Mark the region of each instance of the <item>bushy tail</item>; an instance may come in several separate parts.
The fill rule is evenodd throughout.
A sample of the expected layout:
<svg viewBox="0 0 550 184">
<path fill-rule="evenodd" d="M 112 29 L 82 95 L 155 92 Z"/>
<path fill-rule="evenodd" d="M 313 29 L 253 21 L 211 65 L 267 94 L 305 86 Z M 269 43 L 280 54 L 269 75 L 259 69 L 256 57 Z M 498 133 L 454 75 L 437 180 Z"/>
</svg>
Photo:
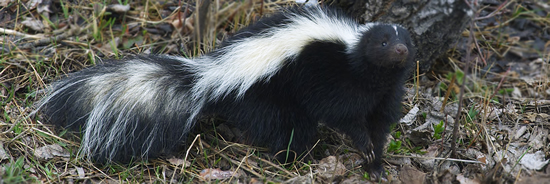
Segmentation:
<svg viewBox="0 0 550 184">
<path fill-rule="evenodd" d="M 188 119 L 190 112 L 191 97 L 188 93 L 194 76 L 188 66 L 194 61 L 181 58 L 162 56 L 147 56 L 134 58 L 121 61 L 111 62 L 86 69 L 72 74 L 68 77 L 52 84 L 47 96 L 39 104 L 38 109 L 46 115 L 51 123 L 80 130 L 83 134 L 82 143 L 80 152 L 99 162 L 111 161 L 126 162 L 134 156 L 141 157 L 155 157 L 164 152 L 170 151 L 182 144 L 192 126 Z"/>
</svg>

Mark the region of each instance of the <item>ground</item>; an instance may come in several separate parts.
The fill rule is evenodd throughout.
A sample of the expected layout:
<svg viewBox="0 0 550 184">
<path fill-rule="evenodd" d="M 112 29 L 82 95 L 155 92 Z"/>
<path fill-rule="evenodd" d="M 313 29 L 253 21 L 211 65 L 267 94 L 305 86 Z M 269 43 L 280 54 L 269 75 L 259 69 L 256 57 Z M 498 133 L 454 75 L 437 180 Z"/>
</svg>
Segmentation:
<svg viewBox="0 0 550 184">
<path fill-rule="evenodd" d="M 211 50 L 225 37 L 260 17 L 275 11 L 275 7 L 290 4 L 284 0 L 263 3 L 255 0 L 241 1 L 216 1 L 203 9 L 193 1 L 162 1 L 30 0 L 24 1 L 0 0 L 0 119 L 0 183 L 52 183 L 97 182 L 166 183 L 170 182 L 201 183 L 206 181 L 228 183 L 302 182 L 309 183 L 370 183 L 369 176 L 361 167 L 362 159 L 346 136 L 326 127 L 320 127 L 322 136 L 306 158 L 284 165 L 273 162 L 263 148 L 233 142 L 240 131 L 214 119 L 204 121 L 179 155 L 122 165 L 100 165 L 91 163 L 78 155 L 79 134 L 49 125 L 40 113 L 34 113 L 35 106 L 47 85 L 69 73 L 101 62 L 105 58 L 120 58 L 134 54 L 164 54 L 194 57 Z M 394 126 L 390 137 L 384 164 L 389 183 L 550 183 L 549 150 L 550 92 L 550 5 L 535 0 L 518 2 L 487 1 L 479 5 L 477 14 L 461 39 L 426 73 L 417 73 L 406 83 L 407 93 L 403 101 L 403 118 Z M 198 25 L 196 15 L 204 21 Z M 456 144 L 453 153 L 452 142 Z"/>
</svg>

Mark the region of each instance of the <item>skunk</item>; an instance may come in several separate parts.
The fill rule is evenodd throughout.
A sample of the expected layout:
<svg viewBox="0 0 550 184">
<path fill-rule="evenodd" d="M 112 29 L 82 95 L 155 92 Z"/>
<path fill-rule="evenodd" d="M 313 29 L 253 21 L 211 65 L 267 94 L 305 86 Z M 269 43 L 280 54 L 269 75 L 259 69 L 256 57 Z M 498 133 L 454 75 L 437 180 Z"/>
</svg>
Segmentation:
<svg viewBox="0 0 550 184">
<path fill-rule="evenodd" d="M 415 56 L 415 50 L 407 30 L 397 24 L 374 23 L 360 24 L 338 10 L 320 6 L 309 6 L 286 9 L 277 14 L 264 18 L 235 34 L 214 51 L 200 57 L 191 59 L 173 56 L 150 55 L 133 57 L 122 61 L 110 61 L 73 73 L 51 85 L 38 107 L 50 123 L 79 129 L 83 135 L 80 153 L 98 162 L 126 162 L 134 158 L 152 158 L 174 150 L 181 146 L 197 121 L 202 117 L 214 115 L 224 118 L 245 133 L 247 140 L 258 145 L 267 146 L 275 152 L 286 149 L 290 142 L 290 149 L 300 154 L 310 148 L 317 138 L 317 124 L 323 123 L 348 135 L 367 160 L 366 168 L 376 173 L 382 172 L 381 160 L 390 125 L 398 120 L 401 114 L 401 103 L 404 92 L 403 86 Z"/>
</svg>

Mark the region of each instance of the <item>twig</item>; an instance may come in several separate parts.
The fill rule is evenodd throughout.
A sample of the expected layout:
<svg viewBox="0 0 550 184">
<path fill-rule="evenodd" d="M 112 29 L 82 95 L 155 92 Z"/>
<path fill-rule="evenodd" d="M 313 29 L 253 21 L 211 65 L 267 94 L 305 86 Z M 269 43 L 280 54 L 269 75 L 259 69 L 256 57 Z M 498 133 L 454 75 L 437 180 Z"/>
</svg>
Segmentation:
<svg viewBox="0 0 550 184">
<path fill-rule="evenodd" d="M 498 8 L 489 14 L 483 17 L 478 17 L 474 18 L 475 21 L 487 19 L 493 17 L 500 11 L 504 8 L 508 6 L 509 4 L 508 0 L 504 2 L 499 6 Z"/>
<path fill-rule="evenodd" d="M 287 175 L 291 176 L 295 176 L 295 174 L 293 174 L 287 170 L 272 162 L 257 156 L 253 155 L 252 158 L 253 158 L 260 161 L 261 162 L 265 163 L 278 170 L 281 171 L 285 172 Z M 240 152 L 242 153 L 245 153 L 245 151 L 238 149 L 236 150 Z"/>
<path fill-rule="evenodd" d="M 471 46 L 474 40 L 473 30 L 474 24 L 474 20 L 475 20 L 472 16 L 472 20 L 470 22 L 469 31 L 469 35 L 466 52 L 464 71 L 464 77 L 461 84 L 460 89 L 459 96 L 457 113 L 456 113 L 454 125 L 453 130 L 453 137 L 451 141 L 451 149 L 452 157 L 457 157 L 456 146 L 456 142 L 458 139 L 458 130 L 460 125 L 460 121 L 461 111 L 463 103 L 463 98 L 465 89 L 465 85 L 468 80 L 468 77 L 470 73 L 471 55 Z M 472 9 L 475 13 L 473 16 L 477 16 L 478 12 L 476 11 L 477 3 L 478 2 L 474 2 L 474 5 L 469 4 L 467 0 L 465 0 L 465 4 L 466 2 Z"/>
<path fill-rule="evenodd" d="M 230 162 L 236 165 L 240 165 L 240 162 L 234 160 L 228 157 L 227 155 L 223 154 L 217 154 L 220 156 Z M 262 178 L 263 176 L 255 171 L 249 168 L 245 167 L 240 167 L 243 169 L 249 172 L 257 177 Z M 206 148 L 213 149 L 209 144 L 205 143 L 203 143 Z M 249 156 L 245 156 L 246 159 Z"/>
<path fill-rule="evenodd" d="M 0 33 L 11 35 L 20 36 L 24 38 L 40 39 L 45 38 L 44 35 L 40 34 L 36 35 L 32 35 L 19 32 L 16 32 L 18 31 L 2 28 L 0 28 Z"/>
<path fill-rule="evenodd" d="M 395 157 L 406 158 L 411 158 L 426 159 L 441 160 L 448 161 L 452 161 L 468 163 L 472 163 L 485 164 L 485 163 L 475 160 L 471 160 L 457 159 L 451 158 L 433 157 L 421 157 L 415 156 L 397 155 L 390 155 L 388 154 L 387 156 Z"/>
<path fill-rule="evenodd" d="M 40 39 L 30 43 L 26 44 L 25 44 L 19 48 L 21 48 L 24 49 L 42 45 L 47 44 L 54 42 L 61 42 L 68 37 L 75 36 L 73 35 L 77 35 L 81 32 L 81 28 L 77 26 L 71 26 L 71 28 L 59 35 L 51 37 L 41 38 Z"/>
<path fill-rule="evenodd" d="M 249 156 L 246 157 L 255 159 L 259 161 L 267 164 L 276 169 L 285 173 L 289 176 L 294 176 L 296 175 L 292 173 L 276 164 L 270 161 L 254 155 L 248 155 L 248 152 L 242 149 L 235 149 L 233 150 Z M 215 154 L 218 154 L 223 155 L 222 151 L 227 149 L 237 144 L 233 143 L 234 144 L 228 144 L 224 141 L 219 142 L 219 145 L 224 147 L 220 150 L 216 150 Z M 314 149 L 316 145 L 317 145 L 319 141 L 317 141 L 317 142 L 313 147 Z M 260 148 L 254 148 L 257 150 Z M 211 137 L 209 136 L 209 138 L 213 138 Z"/>
<path fill-rule="evenodd" d="M 192 148 L 196 141 L 200 139 L 200 134 L 198 134 L 195 138 L 191 144 L 188 148 L 185 155 L 183 164 L 182 165 L 181 169 L 181 173 L 183 173 L 184 169 L 186 166 L 186 162 L 190 152 Z M 176 173 L 175 171 L 172 177 L 173 178 L 175 177 L 175 173 Z"/>
</svg>

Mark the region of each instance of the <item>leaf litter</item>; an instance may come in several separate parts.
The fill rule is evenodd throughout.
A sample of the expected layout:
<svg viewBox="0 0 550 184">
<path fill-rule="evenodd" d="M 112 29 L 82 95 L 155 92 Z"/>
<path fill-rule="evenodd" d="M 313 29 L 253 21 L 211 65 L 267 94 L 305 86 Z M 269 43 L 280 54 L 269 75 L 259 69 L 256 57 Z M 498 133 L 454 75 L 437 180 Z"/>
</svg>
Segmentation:
<svg viewBox="0 0 550 184">
<path fill-rule="evenodd" d="M 275 11 L 274 7 L 291 3 L 283 0 L 266 3 L 249 0 L 241 2 L 219 1 L 205 13 L 214 20 L 201 29 L 195 19 L 199 3 L 195 1 L 159 1 L 153 2 L 137 1 L 122 5 L 118 2 L 29 0 L 19 4 L 9 1 L 1 1 L 0 29 L 0 96 L 3 107 L 0 111 L 1 161 L 4 170 L 18 166 L 15 161 L 22 157 L 24 162 L 19 177 L 27 181 L 58 182 L 88 181 L 95 182 L 192 182 L 213 181 L 247 183 L 262 182 L 370 183 L 360 165 L 363 161 L 347 137 L 323 126 L 318 144 L 302 159 L 286 165 L 274 162 L 264 149 L 239 143 L 241 132 L 230 127 L 218 128 L 226 126 L 215 119 L 201 124 L 201 133 L 180 156 L 143 161 L 127 165 L 96 166 L 77 156 L 79 141 L 78 134 L 66 133 L 61 129 L 42 123 L 46 120 L 40 116 L 29 116 L 45 85 L 67 74 L 100 62 L 104 58 L 119 58 L 134 54 L 166 54 L 194 57 L 210 50 L 225 37 L 267 13 Z M 388 141 L 395 149 L 387 153 L 384 164 L 390 183 L 540 183 L 550 181 L 549 157 L 550 96 L 550 48 L 550 22 L 548 5 L 537 1 L 508 2 L 487 1 L 480 15 L 487 15 L 505 2 L 505 7 L 485 19 L 475 20 L 477 47 L 474 53 L 477 62 L 470 77 L 458 75 L 465 63 L 461 62 L 466 49 L 467 30 L 462 40 L 433 66 L 431 71 L 408 83 L 403 113 L 404 117 L 395 127 Z M 458 81 L 466 79 L 471 81 L 466 90 L 464 107 L 461 111 L 460 126 L 454 127 L 454 116 L 459 109 L 457 103 Z M 450 141 L 458 141 L 458 158 L 450 157 Z M 459 128 L 459 140 L 451 140 L 453 128 Z M 197 29 L 203 30 L 203 39 L 196 39 Z M 57 170 L 57 177 L 51 177 L 48 168 Z M 212 126 L 216 126 L 220 132 L 213 132 Z"/>
</svg>

